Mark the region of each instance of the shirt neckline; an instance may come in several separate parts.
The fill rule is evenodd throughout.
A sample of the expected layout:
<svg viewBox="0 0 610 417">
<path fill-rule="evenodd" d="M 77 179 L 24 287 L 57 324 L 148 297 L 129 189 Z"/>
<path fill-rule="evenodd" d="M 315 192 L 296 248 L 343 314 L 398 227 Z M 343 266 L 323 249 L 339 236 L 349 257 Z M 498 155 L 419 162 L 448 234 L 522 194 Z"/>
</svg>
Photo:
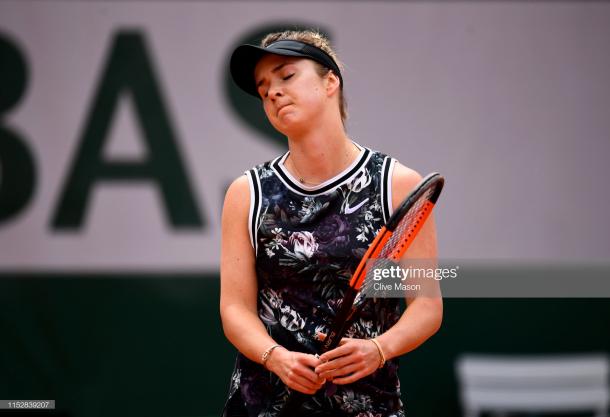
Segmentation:
<svg viewBox="0 0 610 417">
<path fill-rule="evenodd" d="M 352 141 L 359 150 L 359 153 L 351 164 L 338 174 L 327 180 L 315 186 L 308 186 L 300 183 L 288 170 L 284 164 L 291 151 L 288 151 L 280 157 L 278 157 L 271 165 L 288 187 L 294 189 L 303 194 L 310 195 L 319 194 L 327 191 L 339 185 L 359 171 L 370 153 L 370 150 Z"/>
</svg>

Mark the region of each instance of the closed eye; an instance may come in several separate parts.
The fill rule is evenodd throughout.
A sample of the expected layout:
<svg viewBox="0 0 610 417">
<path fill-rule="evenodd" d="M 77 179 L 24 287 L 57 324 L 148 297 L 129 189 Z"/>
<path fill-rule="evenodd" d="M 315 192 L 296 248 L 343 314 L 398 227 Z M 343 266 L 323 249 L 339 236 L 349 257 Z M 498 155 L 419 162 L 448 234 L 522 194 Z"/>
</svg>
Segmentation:
<svg viewBox="0 0 610 417">
<path fill-rule="evenodd" d="M 295 73 L 292 73 L 282 78 L 282 80 L 286 81 L 295 75 Z M 266 98 L 268 95 L 268 91 L 264 91 L 266 92 L 264 94 L 260 93 L 259 94 L 263 97 L 261 98 Z"/>
</svg>

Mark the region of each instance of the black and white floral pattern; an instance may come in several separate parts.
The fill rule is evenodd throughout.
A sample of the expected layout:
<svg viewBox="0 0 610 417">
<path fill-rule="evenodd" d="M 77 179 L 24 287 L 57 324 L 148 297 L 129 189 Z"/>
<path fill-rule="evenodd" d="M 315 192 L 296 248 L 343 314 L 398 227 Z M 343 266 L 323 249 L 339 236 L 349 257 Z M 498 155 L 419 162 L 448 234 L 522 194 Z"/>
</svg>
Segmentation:
<svg viewBox="0 0 610 417">
<path fill-rule="evenodd" d="M 258 300 L 259 316 L 270 334 L 276 341 L 289 349 L 316 354 L 321 344 L 315 336 L 320 332 L 326 332 L 357 264 L 383 222 L 381 191 L 383 155 L 373 151 L 368 161 L 357 173 L 345 178 L 332 189 L 316 195 L 305 195 L 294 191 L 297 183 L 288 188 L 268 162 L 256 167 L 262 192 L 260 216 L 258 220 L 256 268 L 259 289 Z M 304 408 L 312 411 L 327 410 L 338 416 L 363 417 L 404 417 L 400 395 L 397 360 L 391 360 L 380 370 L 352 384 L 336 385 L 329 383 L 304 404 Z M 232 377 L 229 396 L 239 395 L 250 416 L 276 416 L 289 392 L 279 378 L 239 353 Z M 347 332 L 349 337 L 370 338 L 382 333 L 394 324 L 400 316 L 399 301 L 394 299 L 366 299 L 361 314 Z"/>
</svg>

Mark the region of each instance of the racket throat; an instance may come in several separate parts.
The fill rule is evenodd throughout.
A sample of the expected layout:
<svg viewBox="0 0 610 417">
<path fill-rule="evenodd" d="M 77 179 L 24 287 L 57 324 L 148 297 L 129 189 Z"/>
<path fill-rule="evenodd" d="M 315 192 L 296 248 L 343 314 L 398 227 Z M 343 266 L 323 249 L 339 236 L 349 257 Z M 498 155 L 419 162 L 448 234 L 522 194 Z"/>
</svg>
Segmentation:
<svg viewBox="0 0 610 417">
<path fill-rule="evenodd" d="M 357 310 L 353 307 L 353 303 L 359 291 L 357 291 L 350 287 L 349 287 L 345 294 L 338 312 L 335 318 L 333 327 L 330 330 L 322 345 L 322 353 L 326 352 L 333 349 L 338 346 L 346 330 L 351 324 L 351 320 Z"/>
</svg>

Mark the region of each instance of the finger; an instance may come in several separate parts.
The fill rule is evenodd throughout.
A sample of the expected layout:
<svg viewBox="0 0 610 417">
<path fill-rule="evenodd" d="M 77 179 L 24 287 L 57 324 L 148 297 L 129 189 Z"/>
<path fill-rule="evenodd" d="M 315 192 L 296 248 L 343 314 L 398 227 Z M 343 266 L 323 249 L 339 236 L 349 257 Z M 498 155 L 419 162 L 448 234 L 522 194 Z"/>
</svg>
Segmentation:
<svg viewBox="0 0 610 417">
<path fill-rule="evenodd" d="M 298 357 L 298 360 L 300 364 L 307 367 L 312 368 L 312 369 L 321 364 L 321 360 L 317 357 L 314 355 L 307 354 L 303 354 Z"/>
<path fill-rule="evenodd" d="M 338 347 L 327 352 L 320 356 L 320 361 L 323 362 L 328 362 L 333 359 L 349 354 L 352 350 L 352 348 L 351 344 L 345 344 L 343 345 Z"/>
<path fill-rule="evenodd" d="M 317 337 L 319 341 L 323 341 L 325 340 L 327 336 L 326 334 L 322 332 L 318 332 L 317 335 Z M 343 345 L 344 344 L 348 341 L 352 339 L 350 338 L 342 338 L 340 342 L 339 341 L 339 346 Z"/>
<path fill-rule="evenodd" d="M 367 375 L 364 371 L 358 371 L 348 376 L 336 378 L 332 380 L 333 383 L 339 385 L 349 384 L 354 382 Z"/>
<path fill-rule="evenodd" d="M 303 378 L 309 382 L 309 384 L 316 385 L 320 385 L 323 378 L 319 376 L 316 372 L 313 371 L 313 368 L 303 367 L 298 367 L 293 370 L 293 374 L 298 377 Z"/>
<path fill-rule="evenodd" d="M 356 358 L 352 357 L 352 355 L 346 355 L 330 361 L 328 362 L 324 362 L 319 365 L 314 369 L 317 374 L 322 374 L 322 373 L 331 371 L 351 364 L 355 362 Z"/>
<path fill-rule="evenodd" d="M 347 366 L 333 370 L 327 373 L 324 377 L 332 381 L 338 378 L 343 378 L 362 370 L 362 366 L 359 364 L 353 364 L 348 366 Z"/>
<path fill-rule="evenodd" d="M 293 372 L 289 377 L 287 382 L 289 386 L 294 383 L 294 384 L 298 384 L 306 389 L 315 391 L 321 387 L 321 378 L 316 376 L 315 380 L 313 381 L 306 377 L 295 372 Z"/>
</svg>

